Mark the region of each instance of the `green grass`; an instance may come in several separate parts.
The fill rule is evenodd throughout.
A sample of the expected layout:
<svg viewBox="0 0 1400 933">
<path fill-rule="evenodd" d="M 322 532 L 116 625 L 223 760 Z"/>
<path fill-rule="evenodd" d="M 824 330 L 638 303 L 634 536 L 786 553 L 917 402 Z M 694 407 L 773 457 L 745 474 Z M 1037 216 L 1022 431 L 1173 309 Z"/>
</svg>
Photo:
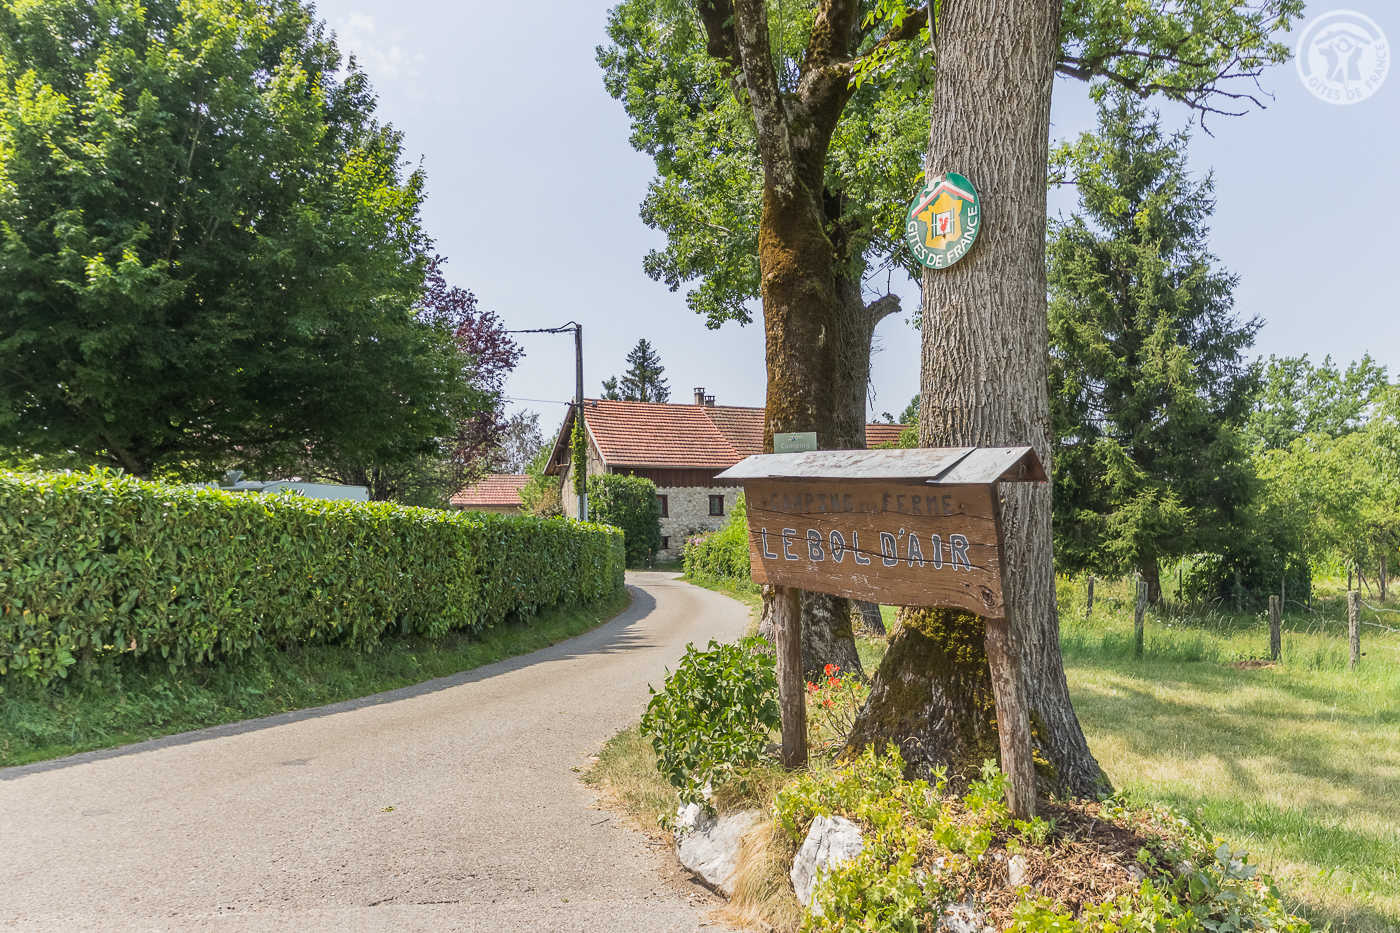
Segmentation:
<svg viewBox="0 0 1400 933">
<path fill-rule="evenodd" d="M 1170 804 L 1198 818 L 1210 831 L 1247 850 L 1279 881 L 1292 907 L 1322 929 L 1390 933 L 1400 930 L 1400 631 L 1400 606 L 1363 613 L 1361 665 L 1350 671 L 1345 609 L 1339 585 L 1323 586 L 1311 609 L 1291 601 L 1284 616 L 1280 663 L 1255 667 L 1269 656 L 1266 614 L 1180 607 L 1146 613 L 1143 658 L 1133 657 L 1132 582 L 1098 580 L 1092 618 L 1086 620 L 1084 582 L 1060 580 L 1061 644 L 1073 700 L 1092 750 L 1115 785 L 1136 800 Z M 887 625 L 893 624 L 895 611 L 885 606 Z"/>
<path fill-rule="evenodd" d="M 1361 665 L 1349 671 L 1344 605 L 1337 595 L 1315 601 L 1313 612 L 1290 603 L 1284 622 L 1282 660 L 1276 665 L 1249 669 L 1240 663 L 1268 656 L 1267 622 L 1262 614 L 1148 612 L 1144 657 L 1132 657 L 1131 583 L 1097 584 L 1093 618 L 1085 621 L 1083 587 L 1062 580 L 1060 590 L 1063 652 L 1072 696 L 1091 747 L 1115 785 L 1136 799 L 1165 802 L 1197 816 L 1211 831 L 1251 851 L 1306 916 L 1321 928 L 1375 932 L 1400 930 L 1400 633 L 1373 625 L 1363 625 Z M 1367 622 L 1387 618 L 1367 611 Z"/>
<path fill-rule="evenodd" d="M 0 697 L 0 766 L 18 765 L 231 722 L 357 698 L 459 672 L 543 648 L 596 627 L 622 611 L 631 599 L 625 592 L 597 606 L 550 610 L 529 621 L 498 626 L 478 638 L 459 633 L 435 640 L 405 638 L 387 642 L 368 652 L 337 645 L 314 645 L 286 651 L 268 651 L 233 664 L 177 675 L 155 666 L 126 671 L 97 682 L 62 683 L 43 691 L 7 687 Z"/>
</svg>

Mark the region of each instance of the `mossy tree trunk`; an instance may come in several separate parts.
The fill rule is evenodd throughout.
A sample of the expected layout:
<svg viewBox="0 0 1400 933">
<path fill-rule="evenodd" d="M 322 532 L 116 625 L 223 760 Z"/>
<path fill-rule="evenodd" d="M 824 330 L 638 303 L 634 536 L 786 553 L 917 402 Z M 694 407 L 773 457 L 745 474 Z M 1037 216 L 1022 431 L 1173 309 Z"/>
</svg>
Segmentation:
<svg viewBox="0 0 1400 933">
<path fill-rule="evenodd" d="M 852 63 L 860 38 L 861 4 L 855 0 L 820 0 L 799 79 L 793 91 L 779 88 L 768 32 L 768 15 L 764 0 L 707 0 L 695 6 L 706 32 L 708 54 L 732 67 L 737 90 L 752 110 L 763 181 L 758 243 L 767 379 L 765 446 L 771 451 L 773 433 L 815 431 L 820 449 L 863 448 L 866 399 L 873 331 L 879 320 L 898 309 L 898 300 L 890 295 L 866 306 L 860 291 L 861 256 L 849 256 L 840 199 L 824 188 L 824 175 L 831 136 L 852 93 Z M 860 672 L 846 599 L 815 594 L 802 595 L 803 658 L 810 677 L 829 663 Z M 763 630 L 771 628 L 771 599 L 765 599 Z"/>
<path fill-rule="evenodd" d="M 936 38 L 939 79 L 935 89 L 929 157 L 929 172 L 959 171 L 980 190 L 984 220 L 977 244 L 959 264 L 924 274 L 920 432 L 922 446 L 1032 445 L 1050 472 L 1045 245 L 1049 110 L 1060 18 L 1059 0 L 946 0 L 941 9 Z M 985 757 L 997 757 L 994 706 L 980 620 L 961 612 L 909 613 L 874 678 L 871 698 L 858 716 L 850 747 L 894 740 L 919 767 L 942 765 L 964 777 Z M 1014 647 L 1019 653 L 1042 786 L 1061 793 L 1093 794 L 1107 783 L 1089 750 L 1070 702 L 1059 645 L 1048 484 L 1010 484 L 1002 490 L 1006 595 Z"/>
</svg>

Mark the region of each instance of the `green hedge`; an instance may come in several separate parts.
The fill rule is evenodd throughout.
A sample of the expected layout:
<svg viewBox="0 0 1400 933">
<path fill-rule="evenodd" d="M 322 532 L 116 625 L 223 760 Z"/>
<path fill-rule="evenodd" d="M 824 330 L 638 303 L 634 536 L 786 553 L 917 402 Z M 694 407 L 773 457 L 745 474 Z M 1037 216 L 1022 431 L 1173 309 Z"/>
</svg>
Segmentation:
<svg viewBox="0 0 1400 933">
<path fill-rule="evenodd" d="M 660 512 L 656 487 L 653 481 L 647 478 L 617 474 L 599 474 L 587 478 L 588 514 L 592 520 L 619 528 L 624 532 L 627 565 L 633 567 L 645 566 L 651 561 L 660 545 Z"/>
<path fill-rule="evenodd" d="M 688 538 L 684 545 L 683 563 L 685 575 L 702 578 L 743 580 L 749 581 L 751 574 L 745 498 L 740 495 L 725 525 L 717 531 Z"/>
<path fill-rule="evenodd" d="M 83 671 L 143 658 L 165 659 L 173 671 L 213 659 L 235 659 L 260 647 L 334 641 L 366 647 L 399 633 L 436 637 L 453 630 L 476 631 L 559 604 L 587 604 L 612 595 L 623 586 L 623 536 L 615 529 L 561 519 L 460 513 L 376 503 L 349 503 L 282 495 L 269 497 L 161 485 L 103 473 L 0 473 L 0 677 L 48 684 L 78 663 Z"/>
</svg>

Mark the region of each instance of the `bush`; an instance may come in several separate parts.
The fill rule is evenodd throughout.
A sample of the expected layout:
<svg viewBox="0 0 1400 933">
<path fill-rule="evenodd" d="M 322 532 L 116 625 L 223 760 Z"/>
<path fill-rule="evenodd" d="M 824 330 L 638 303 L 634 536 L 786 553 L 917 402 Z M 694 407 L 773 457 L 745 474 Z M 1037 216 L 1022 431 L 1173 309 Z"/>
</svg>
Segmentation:
<svg viewBox="0 0 1400 933">
<path fill-rule="evenodd" d="M 77 665 L 84 671 L 143 658 L 163 659 L 173 671 L 216 658 L 235 659 L 258 647 L 337 641 L 367 648 L 397 633 L 437 637 L 451 630 L 478 632 L 512 617 L 527 617 L 547 606 L 591 603 L 616 593 L 622 585 L 622 538 L 614 529 L 557 519 L 450 512 L 380 503 L 356 503 L 167 486 L 100 472 L 28 474 L 0 471 L 0 677 L 47 684 Z"/>
<path fill-rule="evenodd" d="M 775 662 L 765 641 L 753 635 L 737 643 L 720 645 L 713 641 L 703 653 L 690 644 L 674 672 L 668 676 L 662 691 L 651 690 L 652 697 L 640 724 L 643 732 L 651 737 L 659 771 L 678 789 L 682 803 L 703 801 L 705 784 L 718 782 L 740 766 L 756 762 L 766 746 L 771 731 L 780 725 Z"/>
<path fill-rule="evenodd" d="M 745 498 L 740 494 L 725 526 L 718 531 L 689 538 L 684 544 L 683 563 L 685 575 L 704 579 L 734 579 L 748 581 L 751 575 Z"/>
<path fill-rule="evenodd" d="M 595 521 L 622 529 L 625 536 L 626 561 L 628 566 L 643 566 L 651 561 L 660 545 L 660 513 L 655 484 L 646 478 L 616 474 L 588 476 L 587 486 L 589 517 Z"/>
</svg>

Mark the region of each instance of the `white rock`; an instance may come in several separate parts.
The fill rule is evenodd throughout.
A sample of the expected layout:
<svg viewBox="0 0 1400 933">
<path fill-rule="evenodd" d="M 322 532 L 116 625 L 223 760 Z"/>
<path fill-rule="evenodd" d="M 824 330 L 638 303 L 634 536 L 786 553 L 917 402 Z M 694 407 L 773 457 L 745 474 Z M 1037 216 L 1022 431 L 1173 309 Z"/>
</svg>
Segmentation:
<svg viewBox="0 0 1400 933">
<path fill-rule="evenodd" d="M 759 811 L 750 809 L 711 820 L 703 829 L 698 827 L 684 836 L 678 846 L 678 855 L 682 865 L 709 886 L 728 897 L 733 894 L 733 877 L 742 838 L 759 820 Z"/>
<path fill-rule="evenodd" d="M 944 910 L 937 923 L 936 929 L 937 933 L 985 933 L 991 929 L 985 922 L 985 914 L 977 909 L 971 900 L 951 905 Z"/>
<path fill-rule="evenodd" d="M 1146 873 L 1138 864 L 1131 864 L 1126 868 L 1131 881 L 1135 884 L 1139 884 L 1148 877 Z"/>
<path fill-rule="evenodd" d="M 1007 862 L 1008 878 L 1008 885 L 1013 888 L 1018 888 L 1027 883 L 1028 865 L 1024 856 L 1018 853 L 1010 857 Z"/>
<path fill-rule="evenodd" d="M 681 839 L 688 834 L 697 831 L 703 832 L 711 827 L 715 821 L 715 817 L 712 811 L 702 803 L 691 803 L 679 806 L 674 820 L 674 833 L 677 839 Z"/>
<path fill-rule="evenodd" d="M 822 871 L 839 865 L 852 858 L 860 852 L 863 846 L 860 828 L 854 823 L 840 816 L 830 817 L 816 816 L 791 868 L 790 877 L 799 902 L 805 906 L 810 906 L 813 913 L 820 916 L 821 912 L 819 905 L 810 903 L 813 889 Z"/>
</svg>

